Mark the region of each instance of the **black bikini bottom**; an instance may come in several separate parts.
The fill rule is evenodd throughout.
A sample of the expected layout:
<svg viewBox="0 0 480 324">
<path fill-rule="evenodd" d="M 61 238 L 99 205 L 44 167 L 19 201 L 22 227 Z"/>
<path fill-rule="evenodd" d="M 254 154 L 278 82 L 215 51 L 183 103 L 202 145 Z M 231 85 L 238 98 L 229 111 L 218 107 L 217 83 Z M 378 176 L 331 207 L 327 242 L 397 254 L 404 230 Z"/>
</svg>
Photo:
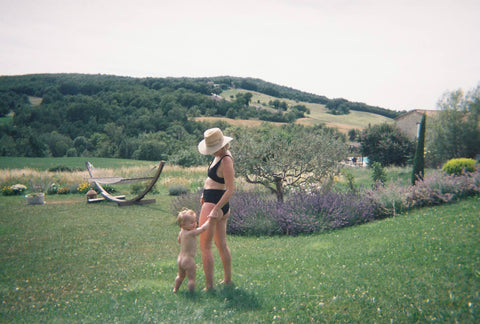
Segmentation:
<svg viewBox="0 0 480 324">
<path fill-rule="evenodd" d="M 215 189 L 204 189 L 203 193 L 203 197 L 204 201 L 210 203 L 214 203 L 214 204 L 218 203 L 225 192 L 227 190 Z M 223 214 L 225 215 L 229 210 L 229 202 L 227 202 L 222 208 Z"/>
</svg>

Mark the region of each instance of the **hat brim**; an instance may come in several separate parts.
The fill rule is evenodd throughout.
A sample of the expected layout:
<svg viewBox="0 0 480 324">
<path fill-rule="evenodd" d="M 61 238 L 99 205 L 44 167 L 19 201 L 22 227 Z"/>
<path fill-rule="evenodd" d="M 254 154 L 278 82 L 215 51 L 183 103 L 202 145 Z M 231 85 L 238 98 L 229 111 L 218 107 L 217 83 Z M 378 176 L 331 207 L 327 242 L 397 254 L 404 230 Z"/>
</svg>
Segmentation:
<svg viewBox="0 0 480 324">
<path fill-rule="evenodd" d="M 228 136 L 224 136 L 223 141 L 216 145 L 207 147 L 205 141 L 205 139 L 201 141 L 198 145 L 198 150 L 201 154 L 206 155 L 210 155 L 216 152 L 233 140 L 233 138 Z"/>
</svg>

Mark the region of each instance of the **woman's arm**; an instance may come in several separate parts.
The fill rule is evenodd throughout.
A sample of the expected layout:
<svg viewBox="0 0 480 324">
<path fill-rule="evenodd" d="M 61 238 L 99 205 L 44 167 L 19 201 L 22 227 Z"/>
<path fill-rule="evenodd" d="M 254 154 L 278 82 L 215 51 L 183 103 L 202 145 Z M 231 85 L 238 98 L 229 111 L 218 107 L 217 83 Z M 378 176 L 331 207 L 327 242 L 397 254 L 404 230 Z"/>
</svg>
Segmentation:
<svg viewBox="0 0 480 324">
<path fill-rule="evenodd" d="M 225 180 L 226 191 L 210 213 L 211 217 L 215 218 L 217 214 L 225 204 L 229 201 L 235 190 L 235 186 L 234 179 L 235 175 L 234 172 L 233 159 L 229 156 L 224 157 L 221 162 L 221 166 L 223 173 L 223 177 Z"/>
</svg>

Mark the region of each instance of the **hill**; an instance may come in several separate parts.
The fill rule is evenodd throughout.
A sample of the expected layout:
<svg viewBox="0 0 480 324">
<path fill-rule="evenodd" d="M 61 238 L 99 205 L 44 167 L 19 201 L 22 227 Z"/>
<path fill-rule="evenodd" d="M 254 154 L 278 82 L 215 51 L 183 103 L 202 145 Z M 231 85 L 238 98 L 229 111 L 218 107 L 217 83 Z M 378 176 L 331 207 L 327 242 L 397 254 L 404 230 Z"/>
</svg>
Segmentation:
<svg viewBox="0 0 480 324">
<path fill-rule="evenodd" d="M 305 117 L 296 119 L 296 123 L 310 126 L 315 125 L 324 124 L 329 127 L 333 127 L 345 133 L 352 129 L 363 129 L 368 126 L 391 121 L 391 117 L 372 112 L 351 110 L 348 114 L 341 114 L 341 115 L 329 113 L 329 111 L 325 104 L 301 101 L 296 101 L 291 99 L 275 97 L 254 91 L 250 91 L 242 89 L 229 89 L 220 93 L 221 97 L 226 99 L 233 98 L 240 93 L 250 93 L 253 95 L 251 101 L 253 106 L 268 107 L 268 103 L 276 100 L 280 100 L 290 106 L 303 105 L 308 109 L 310 113 L 305 115 Z M 246 122 L 232 121 L 234 122 L 225 121 L 235 125 L 257 125 L 260 123 L 253 121 Z M 199 120 L 205 120 L 203 117 Z"/>
<path fill-rule="evenodd" d="M 343 99 L 331 99 L 266 82 L 258 79 L 229 77 L 195 78 L 135 78 L 105 75 L 61 74 L 39 74 L 35 75 L 9 76 L 0 77 L 0 156 L 90 156 L 179 161 L 191 165 L 202 162 L 197 160 L 184 161 L 193 153 L 184 147 L 194 147 L 204 129 L 213 125 L 225 127 L 229 124 L 257 124 L 262 121 L 282 123 L 296 122 L 307 125 L 328 125 L 344 131 L 354 128 L 360 129 L 369 124 L 381 123 L 399 114 L 396 112 L 360 103 L 351 103 Z"/>
</svg>

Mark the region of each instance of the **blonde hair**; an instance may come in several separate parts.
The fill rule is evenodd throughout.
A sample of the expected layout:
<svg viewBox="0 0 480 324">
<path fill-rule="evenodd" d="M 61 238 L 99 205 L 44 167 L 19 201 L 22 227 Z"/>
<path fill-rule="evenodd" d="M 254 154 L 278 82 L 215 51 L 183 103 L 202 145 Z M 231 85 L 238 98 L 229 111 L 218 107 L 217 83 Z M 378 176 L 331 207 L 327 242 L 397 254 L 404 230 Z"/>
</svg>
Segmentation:
<svg viewBox="0 0 480 324">
<path fill-rule="evenodd" d="M 178 224 L 181 228 L 185 221 L 185 220 L 190 219 L 196 220 L 197 217 L 195 212 L 192 210 L 185 207 L 179 212 L 177 219 Z"/>
</svg>

